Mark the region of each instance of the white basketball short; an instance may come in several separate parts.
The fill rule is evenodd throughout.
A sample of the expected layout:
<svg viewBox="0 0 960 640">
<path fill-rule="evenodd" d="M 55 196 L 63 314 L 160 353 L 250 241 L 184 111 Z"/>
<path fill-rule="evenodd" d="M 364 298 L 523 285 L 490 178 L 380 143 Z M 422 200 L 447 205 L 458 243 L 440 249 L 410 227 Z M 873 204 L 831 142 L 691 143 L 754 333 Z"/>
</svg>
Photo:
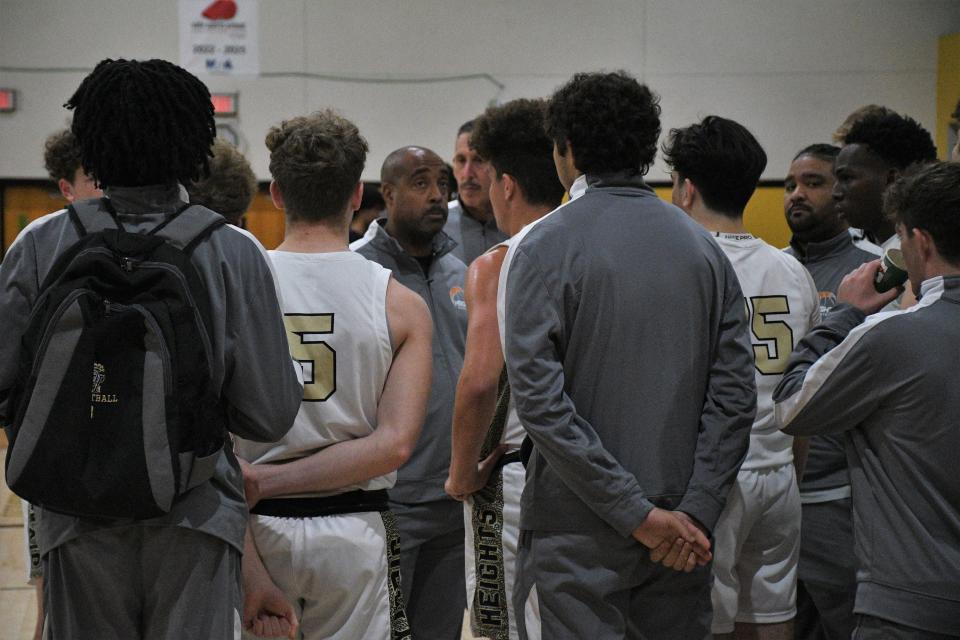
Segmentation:
<svg viewBox="0 0 960 640">
<path fill-rule="evenodd" d="M 771 468 L 740 471 L 715 530 L 712 597 L 713 611 L 712 633 L 733 633 L 736 622 L 771 624 L 791 620 L 796 614 L 797 563 L 799 558 L 801 505 L 793 463 Z"/>
<path fill-rule="evenodd" d="M 400 582 L 399 540 L 393 513 L 374 511 L 307 518 L 280 517 L 251 515 L 250 526 L 260 555 L 270 575 L 295 608 L 300 624 L 300 637 L 305 640 L 324 639 L 351 640 L 362 638 L 390 639 L 409 638 L 410 633 L 404 610 Z"/>
<path fill-rule="evenodd" d="M 512 601 L 516 570 L 516 558 L 519 534 L 520 512 L 520 500 L 525 480 L 525 470 L 522 464 L 518 461 L 505 465 L 493 473 L 499 474 L 500 482 L 494 478 L 485 491 L 470 498 L 464 505 L 466 593 L 472 631 L 477 637 L 517 639 L 518 635 Z"/>
</svg>

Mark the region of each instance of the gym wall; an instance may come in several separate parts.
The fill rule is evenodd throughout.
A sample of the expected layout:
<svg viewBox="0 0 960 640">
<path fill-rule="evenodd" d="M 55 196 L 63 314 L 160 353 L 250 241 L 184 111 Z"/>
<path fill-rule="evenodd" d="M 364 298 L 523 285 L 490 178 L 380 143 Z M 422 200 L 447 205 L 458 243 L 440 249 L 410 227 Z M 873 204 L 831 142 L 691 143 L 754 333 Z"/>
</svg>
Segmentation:
<svg viewBox="0 0 960 640">
<path fill-rule="evenodd" d="M 951 68 L 942 56 L 959 56 L 954 39 L 945 46 L 938 38 L 960 31 L 960 13 L 954 0 L 809 0 L 805 2 L 729 0 L 597 0 L 588 4 L 575 0 L 373 1 L 262 0 L 259 4 L 261 77 L 251 78 L 203 77 L 212 91 L 239 92 L 239 116 L 229 121 L 239 134 L 240 145 L 261 181 L 269 180 L 264 132 L 279 120 L 330 105 L 357 122 L 372 147 L 363 179 L 377 180 L 382 159 L 394 148 L 413 143 L 430 147 L 450 159 L 456 127 L 491 104 L 519 97 L 547 96 L 576 71 L 623 68 L 635 74 L 661 95 L 663 134 L 713 113 L 739 120 L 757 136 L 770 157 L 764 180 L 781 181 L 794 152 L 812 142 L 824 142 L 849 112 L 866 103 L 880 103 L 913 116 L 941 138 L 942 107 L 938 97 L 938 69 Z M 179 59 L 177 2 L 2 0 L 0 7 L 0 86 L 17 89 L 19 108 L 14 114 L 0 114 L 0 161 L 5 247 L 31 214 L 17 188 L 43 188 L 42 140 L 69 121 L 62 105 L 90 69 L 103 57 Z M 778 236 L 771 235 L 782 217 L 781 207 L 764 206 L 747 216 L 770 241 L 780 245 Z M 268 246 L 279 228 L 265 205 L 263 229 Z M 647 178 L 655 185 L 670 179 L 659 160 Z M 42 206 L 43 195 L 30 197 L 31 206 Z"/>
</svg>

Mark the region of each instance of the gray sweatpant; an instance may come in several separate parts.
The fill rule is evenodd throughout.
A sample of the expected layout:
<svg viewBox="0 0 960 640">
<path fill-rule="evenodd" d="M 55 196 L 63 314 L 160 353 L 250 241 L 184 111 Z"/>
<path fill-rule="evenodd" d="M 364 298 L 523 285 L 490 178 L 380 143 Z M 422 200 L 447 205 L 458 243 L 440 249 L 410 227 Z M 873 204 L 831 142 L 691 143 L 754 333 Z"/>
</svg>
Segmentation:
<svg viewBox="0 0 960 640">
<path fill-rule="evenodd" d="M 610 529 L 602 532 L 560 532 L 522 531 L 520 537 L 514 603 L 521 640 L 562 639 L 621 640 L 695 640 L 709 638 L 712 610 L 710 595 L 711 577 L 709 567 L 699 567 L 690 573 L 677 572 L 650 561 L 648 550 L 632 538 L 625 538 Z"/>
<path fill-rule="evenodd" d="M 51 550 L 44 558 L 44 597 L 46 612 L 46 638 L 53 640 L 232 640 L 240 638 L 240 554 L 235 548 L 213 536 L 180 527 L 148 527 L 130 526 L 87 533 Z"/>
<path fill-rule="evenodd" d="M 396 517 L 400 538 L 401 586 L 404 594 L 407 616 L 414 640 L 456 640 L 460 637 L 466 601 L 464 558 L 464 524 L 462 503 L 450 499 L 416 504 L 391 502 L 390 506 Z"/>
<path fill-rule="evenodd" d="M 798 573 L 797 615 L 795 619 L 795 636 L 797 640 L 849 640 L 856 623 L 853 611 L 856 592 L 856 573 L 857 561 L 855 557 L 851 499 L 846 498 L 827 502 L 802 505 L 801 526 L 801 546 Z"/>
</svg>

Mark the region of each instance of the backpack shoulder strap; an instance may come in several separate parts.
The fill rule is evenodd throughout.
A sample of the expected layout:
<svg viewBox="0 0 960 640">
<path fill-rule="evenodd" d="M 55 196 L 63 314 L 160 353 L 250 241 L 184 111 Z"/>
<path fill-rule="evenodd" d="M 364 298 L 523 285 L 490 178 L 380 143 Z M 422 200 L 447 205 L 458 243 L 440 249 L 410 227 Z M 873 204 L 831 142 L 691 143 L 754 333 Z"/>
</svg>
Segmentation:
<svg viewBox="0 0 960 640">
<path fill-rule="evenodd" d="M 79 201 L 71 204 L 67 207 L 68 214 L 81 237 L 107 229 L 121 228 L 116 219 L 111 205 L 106 197 L 101 199 Z"/>
<path fill-rule="evenodd" d="M 171 218 L 152 232 L 166 240 L 189 255 L 198 244 L 209 236 L 214 230 L 226 224 L 226 220 L 220 215 L 202 206 L 191 205 L 182 209 Z"/>
</svg>

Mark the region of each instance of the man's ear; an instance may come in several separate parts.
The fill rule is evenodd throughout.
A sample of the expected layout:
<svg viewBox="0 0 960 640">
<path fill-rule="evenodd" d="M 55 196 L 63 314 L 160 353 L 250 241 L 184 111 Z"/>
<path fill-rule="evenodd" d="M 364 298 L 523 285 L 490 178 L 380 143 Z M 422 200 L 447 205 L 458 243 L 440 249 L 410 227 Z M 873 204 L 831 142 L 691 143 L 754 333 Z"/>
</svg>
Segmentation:
<svg viewBox="0 0 960 640">
<path fill-rule="evenodd" d="M 926 230 L 918 228 L 913 228 L 911 231 L 915 239 L 917 248 L 922 256 L 927 260 L 938 254 L 932 235 Z"/>
<path fill-rule="evenodd" d="M 575 152 L 573 148 L 569 139 L 566 139 L 566 152 L 565 157 L 568 158 L 569 164 L 570 167 L 579 172 L 579 170 L 576 165 Z"/>
<path fill-rule="evenodd" d="M 512 175 L 507 173 L 503 173 L 500 179 L 501 182 L 505 200 L 511 201 L 518 195 L 519 185 Z"/>
<path fill-rule="evenodd" d="M 392 208 L 395 197 L 395 189 L 394 185 L 388 182 L 384 182 L 381 184 L 380 191 L 381 195 L 387 208 Z"/>
<path fill-rule="evenodd" d="M 689 178 L 684 178 L 680 191 L 681 209 L 688 210 L 692 209 L 694 203 L 699 196 L 699 193 L 696 186 L 691 182 Z"/>
<path fill-rule="evenodd" d="M 70 203 L 74 202 L 75 198 L 73 189 L 73 185 L 67 180 L 63 178 L 60 178 L 57 183 L 57 185 L 62 196 Z"/>
<path fill-rule="evenodd" d="M 272 180 L 269 187 L 269 190 L 272 202 L 277 209 L 284 210 L 285 206 L 282 194 L 276 181 Z"/>
<path fill-rule="evenodd" d="M 353 193 L 351 194 L 350 203 L 350 209 L 351 213 L 355 213 L 360 207 L 362 201 L 364 185 L 361 180 L 356 186 Z"/>
</svg>

